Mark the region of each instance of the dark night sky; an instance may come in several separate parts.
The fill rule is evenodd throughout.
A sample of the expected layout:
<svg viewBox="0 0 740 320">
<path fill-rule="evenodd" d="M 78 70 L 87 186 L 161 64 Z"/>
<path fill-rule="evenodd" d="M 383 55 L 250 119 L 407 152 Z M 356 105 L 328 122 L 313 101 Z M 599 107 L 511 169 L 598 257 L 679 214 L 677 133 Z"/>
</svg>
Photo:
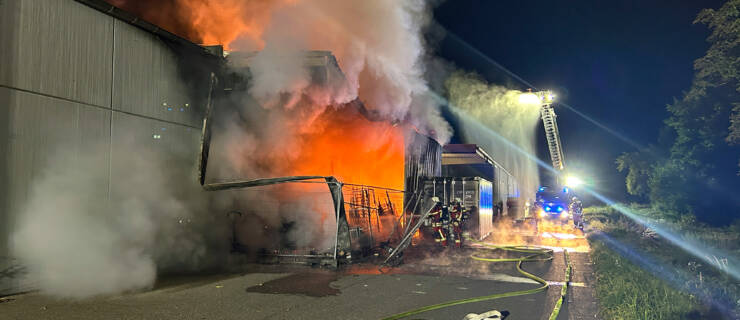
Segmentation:
<svg viewBox="0 0 740 320">
<path fill-rule="evenodd" d="M 667 115 L 665 106 L 689 87 L 693 76 L 693 61 L 702 56 L 708 47 L 705 39 L 709 33 L 705 26 L 691 24 L 701 8 L 717 8 L 725 1 L 518 1 L 456 0 L 445 2 L 434 10 L 435 18 L 438 23 L 481 52 L 538 88 L 555 90 L 564 102 L 641 145 L 656 142 L 659 129 Z M 583 171 L 595 179 L 595 189 L 620 201 L 625 198 L 624 176 L 616 171 L 614 160 L 620 153 L 634 148 L 562 107 L 556 107 L 567 167 Z M 492 82 L 508 82 L 512 88 L 525 89 L 523 84 L 505 80 L 504 72 L 447 36 L 440 44 L 438 54 L 463 69 L 476 71 Z M 549 163 L 542 131 L 539 157 Z"/>
</svg>

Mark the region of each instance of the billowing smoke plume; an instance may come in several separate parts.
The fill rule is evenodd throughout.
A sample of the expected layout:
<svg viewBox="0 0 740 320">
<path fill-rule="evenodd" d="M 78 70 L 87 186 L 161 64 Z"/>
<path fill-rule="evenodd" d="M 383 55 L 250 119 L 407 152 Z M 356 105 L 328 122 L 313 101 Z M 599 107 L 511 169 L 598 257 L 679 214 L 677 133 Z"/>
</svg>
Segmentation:
<svg viewBox="0 0 740 320">
<path fill-rule="evenodd" d="M 31 278 L 37 282 L 42 292 L 64 297 L 83 297 L 146 288 L 153 284 L 159 271 L 167 270 L 190 271 L 211 267 L 220 263 L 213 255 L 217 252 L 226 252 L 229 225 L 207 211 L 208 201 L 197 184 L 181 184 L 182 177 L 193 177 L 193 154 L 185 151 L 194 149 L 189 146 L 175 145 L 166 153 L 157 152 L 156 144 L 149 147 L 131 142 L 117 144 L 112 169 L 105 155 L 110 147 L 102 146 L 73 151 L 63 148 L 53 156 L 39 177 L 33 181 L 28 201 L 18 216 L 15 231 L 11 238 L 13 255 L 29 268 Z"/>
<path fill-rule="evenodd" d="M 475 74 L 460 72 L 455 72 L 446 80 L 445 84 L 452 110 L 460 115 L 465 115 L 460 119 L 464 122 L 460 127 L 460 133 L 466 142 L 479 144 L 518 179 L 521 199 L 533 199 L 533 194 L 539 183 L 539 177 L 536 162 L 526 154 L 536 157 L 536 129 L 539 119 L 539 104 L 533 104 L 520 101 L 521 91 L 513 90 L 494 85 L 490 85 Z M 473 124 L 471 118 L 483 125 L 487 130 Z"/>
<path fill-rule="evenodd" d="M 229 51 L 257 52 L 248 63 L 249 91 L 220 99 L 217 106 L 236 105 L 233 109 L 220 108 L 208 176 L 212 179 L 246 179 L 298 174 L 336 175 L 341 180 L 403 189 L 403 130 L 412 126 L 444 143 L 452 133 L 428 93 L 422 61 L 426 51 L 421 33 L 430 18 L 430 9 L 424 1 L 371 1 L 321 0 L 309 1 L 167 0 L 153 1 L 113 0 L 109 1 L 193 41 L 209 44 L 223 43 Z M 12 237 L 14 255 L 26 264 L 44 292 L 65 297 L 82 297 L 151 287 L 160 270 L 188 271 L 219 264 L 219 254 L 227 255 L 231 230 L 225 213 L 234 210 L 238 240 L 243 244 L 272 249 L 276 247 L 310 247 L 320 251 L 330 247 L 334 228 L 333 207 L 326 186 L 289 186 L 205 194 L 197 184 L 194 174 L 197 143 L 149 149 L 139 141 L 114 146 L 116 153 L 110 161 L 98 159 L 111 146 L 55 155 L 39 178 L 35 180 Z M 321 84 L 316 84 L 305 64 L 305 51 L 330 50 L 343 73 Z M 365 111 L 348 102 L 362 100 Z"/>
<path fill-rule="evenodd" d="M 223 164 L 208 169 L 217 179 L 256 178 L 293 175 L 332 175 L 344 182 L 403 189 L 403 130 L 412 127 L 445 143 L 451 135 L 450 127 L 440 115 L 436 101 L 431 98 L 424 74 L 425 45 L 421 34 L 430 18 L 430 9 L 424 1 L 355 1 L 319 0 L 315 1 L 296 1 L 288 5 L 274 2 L 269 13 L 269 21 L 261 30 L 260 42 L 235 40 L 227 45 L 232 52 L 227 58 L 233 70 L 248 66 L 249 90 L 242 94 L 234 93 L 227 99 L 239 109 L 233 113 L 221 110 L 219 128 L 214 137 L 214 163 Z M 268 192 L 265 196 L 280 205 L 252 208 L 250 212 L 262 220 L 292 223 L 309 234 L 297 244 L 326 249 L 325 240 L 333 240 L 331 210 L 315 208 L 327 208 L 327 204 L 308 197 L 289 197 Z M 329 73 L 321 83 L 316 83 L 308 64 L 314 59 L 330 59 L 310 50 L 327 50 L 335 57 L 339 68 L 332 68 L 332 61 L 325 62 Z M 283 203 L 287 199 L 298 202 L 295 206 Z M 353 101 L 362 101 L 362 107 L 358 107 Z"/>
<path fill-rule="evenodd" d="M 155 1 L 109 0 L 113 4 L 138 14 L 196 42 L 210 44 L 222 44 L 232 51 L 261 51 L 252 63 L 253 74 L 252 93 L 259 102 L 271 107 L 277 95 L 314 95 L 315 105 L 324 106 L 329 103 L 343 103 L 359 97 L 367 108 L 390 120 L 406 121 L 422 131 L 433 135 L 442 143 L 446 143 L 451 134 L 450 128 L 440 115 L 435 102 L 428 95 L 428 87 L 423 76 L 426 47 L 421 33 L 431 20 L 431 9 L 426 0 L 399 1 L 325 0 L 271 1 L 159 0 Z M 308 82 L 298 53 L 306 50 L 327 50 L 333 53 L 347 80 L 340 90 L 321 93 L 321 97 L 315 96 L 318 92 L 306 92 Z"/>
</svg>

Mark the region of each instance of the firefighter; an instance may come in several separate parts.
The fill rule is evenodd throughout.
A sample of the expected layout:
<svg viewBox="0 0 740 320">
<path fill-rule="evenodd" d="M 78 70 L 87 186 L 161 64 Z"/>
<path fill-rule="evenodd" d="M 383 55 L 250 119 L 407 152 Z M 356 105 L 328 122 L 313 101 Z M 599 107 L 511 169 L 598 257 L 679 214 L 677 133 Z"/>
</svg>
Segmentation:
<svg viewBox="0 0 740 320">
<path fill-rule="evenodd" d="M 444 227 L 446 223 L 444 223 L 445 217 L 445 213 L 446 209 L 440 201 L 438 197 L 432 197 L 432 201 L 435 203 L 434 207 L 430 210 L 429 218 L 431 221 L 431 227 L 432 225 L 434 239 L 436 243 L 444 247 L 448 246 L 447 245 L 447 240 L 446 233 L 447 231 Z"/>
<path fill-rule="evenodd" d="M 466 211 L 462 204 L 461 199 L 456 198 L 449 212 L 450 220 L 450 230 L 451 238 L 454 238 L 455 246 L 459 248 L 462 244 L 463 228 L 463 222 L 468 219 L 469 213 L 467 209 Z"/>
<path fill-rule="evenodd" d="M 571 200 L 571 202 L 569 206 L 569 210 L 571 213 L 573 217 L 573 221 L 576 227 L 582 228 L 583 227 L 582 216 L 582 203 L 578 198 L 574 196 Z"/>
</svg>

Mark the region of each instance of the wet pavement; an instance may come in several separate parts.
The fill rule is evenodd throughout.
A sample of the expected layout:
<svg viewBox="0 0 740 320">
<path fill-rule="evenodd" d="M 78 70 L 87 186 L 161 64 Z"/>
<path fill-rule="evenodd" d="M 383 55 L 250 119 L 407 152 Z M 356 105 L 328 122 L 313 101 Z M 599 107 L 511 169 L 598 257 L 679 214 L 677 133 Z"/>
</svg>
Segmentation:
<svg viewBox="0 0 740 320">
<path fill-rule="evenodd" d="M 314 297 L 323 297 L 331 295 L 337 295 L 342 291 L 330 285 L 338 279 L 340 274 L 336 272 L 329 271 L 327 272 L 303 272 L 276 279 L 247 288 L 246 291 L 251 292 L 271 294 L 289 294 L 304 295 Z"/>
<path fill-rule="evenodd" d="M 247 265 L 242 273 L 177 277 L 161 281 L 157 287 L 149 291 L 75 301 L 54 298 L 35 293 L 13 296 L 0 305 L 0 319 L 377 319 L 432 304 L 499 293 L 535 288 L 541 285 L 517 273 L 514 263 L 490 263 L 472 260 L 468 257 L 475 249 L 436 251 L 417 248 L 418 253 L 409 253 L 406 263 L 394 269 L 385 268 L 382 273 L 372 264 L 356 265 L 338 272 L 308 267 L 261 265 Z M 523 269 L 547 280 L 551 285 L 548 290 L 530 295 L 459 305 L 415 315 L 408 319 L 463 319 L 468 313 L 482 313 L 495 309 L 509 312 L 507 319 L 547 319 L 560 293 L 566 267 L 563 250 L 555 248 L 553 261 L 524 262 Z M 573 268 L 572 281 L 565 304 L 558 319 L 595 319 L 598 306 L 593 295 L 594 277 L 588 255 L 584 250 L 575 250 L 569 254 Z"/>
</svg>

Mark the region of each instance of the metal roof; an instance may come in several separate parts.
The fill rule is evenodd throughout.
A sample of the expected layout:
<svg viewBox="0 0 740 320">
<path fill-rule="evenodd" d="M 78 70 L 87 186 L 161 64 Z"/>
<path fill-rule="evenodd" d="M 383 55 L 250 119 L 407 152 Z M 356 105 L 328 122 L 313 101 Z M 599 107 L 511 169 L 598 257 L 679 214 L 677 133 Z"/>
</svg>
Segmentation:
<svg viewBox="0 0 740 320">
<path fill-rule="evenodd" d="M 505 168 L 497 162 L 476 144 L 448 144 L 443 147 L 442 161 L 442 165 L 453 165 L 476 164 L 488 164 L 499 168 L 509 175 L 511 175 Z"/>
</svg>

